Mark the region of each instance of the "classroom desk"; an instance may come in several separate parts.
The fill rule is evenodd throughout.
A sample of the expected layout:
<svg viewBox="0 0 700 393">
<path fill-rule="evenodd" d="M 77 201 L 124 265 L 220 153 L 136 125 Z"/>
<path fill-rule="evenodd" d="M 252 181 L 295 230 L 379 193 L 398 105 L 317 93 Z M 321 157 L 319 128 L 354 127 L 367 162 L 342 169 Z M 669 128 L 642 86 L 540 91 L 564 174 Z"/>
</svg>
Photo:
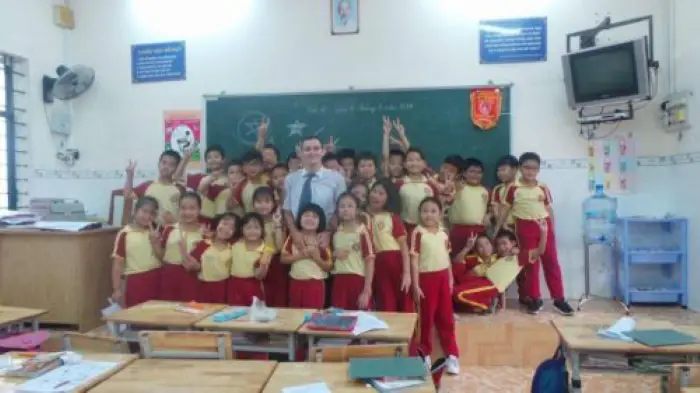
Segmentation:
<svg viewBox="0 0 700 393">
<path fill-rule="evenodd" d="M 700 359 L 700 344 L 659 347 L 650 347 L 634 342 L 630 342 L 607 339 L 599 337 L 597 333 L 599 329 L 611 326 L 616 320 L 612 319 L 603 323 L 593 324 L 574 319 L 566 320 L 558 319 L 551 322 L 559 337 L 560 344 L 564 349 L 565 355 L 571 367 L 571 382 L 573 389 L 573 393 L 581 393 L 581 355 L 622 355 L 626 356 L 643 355 L 658 357 L 686 357 L 687 363 L 697 363 Z M 700 338 L 700 327 L 675 325 L 667 321 L 662 321 L 647 319 L 638 319 L 635 327 L 641 329 L 674 329 Z M 661 384 L 665 385 L 667 381 L 667 375 L 661 374 Z"/>
<path fill-rule="evenodd" d="M 224 360 L 190 360 L 158 359 L 142 359 L 136 361 L 92 390 L 91 393 L 171 393 L 175 392 L 190 393 L 204 392 L 211 393 L 260 393 L 278 363 L 271 361 Z"/>
<path fill-rule="evenodd" d="M 103 381 L 109 378 L 120 371 L 131 363 L 138 359 L 138 355 L 124 354 L 96 353 L 86 354 L 83 354 L 83 360 L 112 362 L 119 363 L 117 367 L 102 375 L 86 382 L 77 389 L 67 393 L 82 393 L 86 392 Z M 22 378 L 7 378 L 0 375 L 0 393 L 13 393 L 17 387 L 28 379 Z M 5 355 L 17 356 L 19 359 L 28 353 L 9 353 Z"/>
<path fill-rule="evenodd" d="M 700 387 L 691 387 L 687 388 L 683 388 L 681 391 L 683 393 L 700 393 Z"/>
<path fill-rule="evenodd" d="M 124 337 L 125 333 L 118 333 L 117 324 L 123 324 L 134 325 L 142 327 L 177 329 L 182 329 L 187 330 L 193 328 L 196 323 L 224 308 L 224 305 L 214 304 L 199 304 L 203 309 L 200 313 L 194 314 L 175 310 L 178 305 L 188 305 L 185 303 L 158 301 L 149 301 L 138 305 L 125 309 L 104 318 L 108 325 L 110 331 L 116 333 L 119 337 Z"/>
<path fill-rule="evenodd" d="M 5 332 L 3 331 L 11 332 L 14 325 L 23 325 L 26 323 L 32 323 L 33 330 L 38 330 L 39 324 L 39 317 L 47 313 L 47 310 L 35 309 L 18 307 L 0 306 L 0 332 Z"/>
<path fill-rule="evenodd" d="M 49 310 L 41 318 L 41 322 L 75 326 L 83 333 L 102 324 L 100 310 L 107 306 L 107 299 L 111 294 L 111 255 L 118 228 L 113 227 L 74 233 L 64 232 L 42 231 L 30 229 L 0 229 L 0 303 L 7 306 L 24 307 Z"/>
<path fill-rule="evenodd" d="M 394 342 L 408 343 L 414 334 L 417 318 L 417 313 L 373 312 L 369 313 L 386 322 L 389 328 L 385 330 L 376 330 L 367 332 L 357 336 L 353 336 L 350 332 L 311 330 L 304 325 L 298 330 L 297 334 L 307 336 L 309 348 L 313 346 L 317 338 L 333 338 L 356 339 L 367 341 Z"/>
<path fill-rule="evenodd" d="M 284 336 L 287 341 L 282 345 L 275 345 L 274 340 L 269 344 L 260 344 L 254 343 L 246 339 L 240 340 L 234 337 L 234 351 L 262 352 L 263 353 L 287 353 L 290 361 L 295 361 L 296 343 L 296 333 L 304 321 L 306 315 L 315 311 L 311 309 L 276 308 L 277 315 L 274 321 L 266 322 L 251 322 L 247 315 L 234 320 L 223 322 L 214 322 L 213 314 L 193 325 L 197 328 L 205 330 L 214 330 L 227 331 L 235 333 L 263 333 Z M 239 309 L 249 309 L 246 307 L 227 307 L 223 312 L 229 312 Z"/>
<path fill-rule="evenodd" d="M 280 363 L 275 370 L 262 393 L 277 393 L 281 392 L 283 388 L 321 382 L 325 382 L 331 392 L 336 393 L 363 393 L 374 392 L 374 389 L 367 387 L 365 383 L 348 380 L 348 367 L 349 363 L 309 363 L 298 362 L 294 363 Z M 406 390 L 407 393 L 434 393 L 435 390 L 433 386 L 432 379 L 428 376 L 424 385 Z"/>
</svg>

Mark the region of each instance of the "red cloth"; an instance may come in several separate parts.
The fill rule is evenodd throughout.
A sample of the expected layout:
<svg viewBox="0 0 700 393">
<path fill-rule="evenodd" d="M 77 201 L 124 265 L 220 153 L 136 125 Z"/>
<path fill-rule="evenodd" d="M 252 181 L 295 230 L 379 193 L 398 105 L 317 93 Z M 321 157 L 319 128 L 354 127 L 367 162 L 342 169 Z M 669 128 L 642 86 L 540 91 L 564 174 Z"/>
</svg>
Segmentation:
<svg viewBox="0 0 700 393">
<path fill-rule="evenodd" d="M 265 300 L 264 292 L 262 282 L 254 277 L 250 278 L 241 278 L 233 276 L 229 278 L 227 293 L 227 303 L 234 306 L 250 306 L 253 301 L 253 297 L 256 297 L 262 300 Z"/>
<path fill-rule="evenodd" d="M 548 226 L 547 239 L 545 251 L 541 256 L 539 261 L 530 264 L 530 251 L 538 248 L 540 240 L 540 228 L 538 222 L 534 220 L 524 220 L 516 219 L 516 233 L 520 248 L 519 263 L 524 267 L 520 274 L 523 285 L 522 295 L 526 296 L 532 299 L 541 299 L 540 282 L 540 265 L 544 272 L 545 280 L 549 290 L 551 298 L 556 300 L 564 299 L 564 293 L 561 269 L 558 259 L 554 234 L 551 220 L 548 217 Z"/>
<path fill-rule="evenodd" d="M 403 223 L 406 231 L 407 236 L 410 240 L 411 235 L 417 226 L 417 224 L 410 223 L 406 222 Z"/>
<path fill-rule="evenodd" d="M 331 297 L 331 305 L 337 308 L 349 310 L 358 310 L 358 300 L 364 288 L 365 282 L 365 277 L 355 274 L 338 274 L 333 276 L 333 283 Z M 370 298 L 369 310 L 372 308 L 372 302 Z"/>
<path fill-rule="evenodd" d="M 197 302 L 203 303 L 226 304 L 228 279 L 218 281 L 200 281 L 198 291 Z"/>
<path fill-rule="evenodd" d="M 401 281 L 403 273 L 403 259 L 400 251 L 384 251 L 376 254 L 375 261 L 375 272 L 373 286 L 373 292 L 376 298 L 378 311 L 397 312 L 414 312 L 415 308 L 410 292 L 404 294 L 401 290 Z"/>
<path fill-rule="evenodd" d="M 420 337 L 419 341 L 420 349 L 426 354 L 431 354 L 433 349 L 432 336 L 433 327 L 437 330 L 437 335 L 446 357 L 447 355 L 459 356 L 456 340 L 454 316 L 452 306 L 452 296 L 449 286 L 449 271 L 445 269 L 434 272 L 428 272 L 420 273 L 419 278 L 419 284 L 424 296 L 419 305 Z"/>
<path fill-rule="evenodd" d="M 288 301 L 289 273 L 290 265 L 280 263 L 280 254 L 276 254 L 272 258 L 267 274 L 263 282 L 267 305 L 273 307 L 287 307 Z"/>
<path fill-rule="evenodd" d="M 449 232 L 449 239 L 451 246 L 451 256 L 453 257 L 463 250 L 466 245 L 469 238 L 473 236 L 485 233 L 485 229 L 483 225 L 473 225 L 453 224 Z"/>
<path fill-rule="evenodd" d="M 315 279 L 301 280 L 291 279 L 289 285 L 289 307 L 296 308 L 306 308 L 318 310 L 322 309 L 324 306 L 325 294 L 325 285 L 324 281 Z"/>
<path fill-rule="evenodd" d="M 126 286 L 124 296 L 124 305 L 127 307 L 131 307 L 147 301 L 159 299 L 162 269 L 163 268 L 157 268 L 146 272 L 126 275 Z"/>
<path fill-rule="evenodd" d="M 162 268 L 160 291 L 160 299 L 168 301 L 185 302 L 196 301 L 199 282 L 196 272 L 186 270 L 182 265 L 171 264 L 165 263 Z"/>
<path fill-rule="evenodd" d="M 472 309 L 487 310 L 494 298 L 500 296 L 498 291 L 494 286 L 492 281 L 485 277 L 471 276 L 462 282 L 455 285 L 453 292 L 453 299 L 456 304 L 460 306 L 464 306 Z"/>
</svg>

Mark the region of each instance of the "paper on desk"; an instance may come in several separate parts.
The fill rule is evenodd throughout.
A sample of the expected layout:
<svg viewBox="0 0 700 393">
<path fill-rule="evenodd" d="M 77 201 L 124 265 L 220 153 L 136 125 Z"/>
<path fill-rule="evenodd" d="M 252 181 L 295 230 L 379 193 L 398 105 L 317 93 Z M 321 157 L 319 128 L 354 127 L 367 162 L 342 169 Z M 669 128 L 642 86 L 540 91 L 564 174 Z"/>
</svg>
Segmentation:
<svg viewBox="0 0 700 393">
<path fill-rule="evenodd" d="M 357 320 L 354 328 L 352 332 L 353 335 L 359 335 L 369 331 L 376 330 L 385 330 L 389 328 L 386 322 L 369 313 L 360 311 L 356 312 L 343 313 L 342 315 L 356 316 Z"/>
<path fill-rule="evenodd" d="M 613 325 L 606 329 L 600 329 L 597 334 L 602 337 L 611 339 L 631 342 L 633 340 L 625 334 L 634 330 L 636 326 L 636 322 L 633 318 L 625 316 L 621 318 L 617 321 Z"/>
<path fill-rule="evenodd" d="M 283 388 L 281 393 L 332 393 L 327 384 L 323 382 L 318 382 L 320 383 L 315 383 L 290 387 Z"/>
<path fill-rule="evenodd" d="M 48 230 L 70 232 L 78 232 L 89 229 L 95 229 L 101 227 L 101 225 L 99 222 L 87 221 L 39 221 L 34 224 L 35 228 L 43 230 Z"/>
<path fill-rule="evenodd" d="M 77 364 L 67 365 L 62 366 L 43 375 L 29 380 L 16 388 L 16 393 L 58 393 L 74 391 L 81 385 L 90 380 L 93 380 L 113 369 L 119 365 L 119 363 L 111 362 L 101 362 L 85 361 Z"/>
</svg>

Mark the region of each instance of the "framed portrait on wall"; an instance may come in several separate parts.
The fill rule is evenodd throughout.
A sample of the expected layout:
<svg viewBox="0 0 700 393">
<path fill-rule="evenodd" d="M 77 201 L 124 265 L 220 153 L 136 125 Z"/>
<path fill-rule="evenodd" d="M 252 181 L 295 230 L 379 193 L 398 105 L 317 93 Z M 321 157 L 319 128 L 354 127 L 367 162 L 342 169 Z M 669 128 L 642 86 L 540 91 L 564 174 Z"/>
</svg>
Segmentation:
<svg viewBox="0 0 700 393">
<path fill-rule="evenodd" d="M 359 0 L 330 0 L 331 12 L 331 35 L 344 35 L 359 34 Z"/>
</svg>

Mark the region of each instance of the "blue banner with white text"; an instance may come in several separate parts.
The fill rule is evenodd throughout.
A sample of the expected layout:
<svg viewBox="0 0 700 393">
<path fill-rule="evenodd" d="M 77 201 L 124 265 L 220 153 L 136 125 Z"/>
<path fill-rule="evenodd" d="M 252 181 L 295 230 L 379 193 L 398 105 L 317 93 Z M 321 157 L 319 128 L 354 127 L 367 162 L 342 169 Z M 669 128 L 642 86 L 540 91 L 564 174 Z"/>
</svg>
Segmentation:
<svg viewBox="0 0 700 393">
<path fill-rule="evenodd" d="M 533 17 L 532 18 L 480 21 L 479 26 L 480 64 L 486 64 L 533 62 L 547 61 L 547 17 Z"/>
<path fill-rule="evenodd" d="M 132 45 L 131 52 L 132 83 L 142 83 L 186 80 L 186 53 L 184 41 L 172 42 L 142 44 Z"/>
</svg>

